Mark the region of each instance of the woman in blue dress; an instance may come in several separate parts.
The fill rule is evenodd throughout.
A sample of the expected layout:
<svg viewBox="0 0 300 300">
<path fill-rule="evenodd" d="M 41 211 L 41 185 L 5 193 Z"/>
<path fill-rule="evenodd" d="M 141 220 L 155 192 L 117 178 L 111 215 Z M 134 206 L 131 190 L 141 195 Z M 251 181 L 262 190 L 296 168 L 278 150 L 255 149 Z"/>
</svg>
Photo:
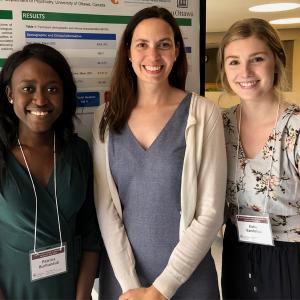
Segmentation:
<svg viewBox="0 0 300 300">
<path fill-rule="evenodd" d="M 89 299 L 97 269 L 98 255 L 101 241 L 93 201 L 93 186 L 91 157 L 87 143 L 75 135 L 73 120 L 76 109 L 76 88 L 70 68 L 66 60 L 57 50 L 43 44 L 30 44 L 9 56 L 2 69 L 0 77 L 0 231 L 0 288 L 6 299 Z"/>
<path fill-rule="evenodd" d="M 156 7 L 149 7 L 140 11 L 130 20 L 121 39 L 107 103 L 96 112 L 93 133 L 94 150 L 95 200 L 101 230 L 109 259 L 103 255 L 100 267 L 100 299 L 140 300 L 181 299 L 218 299 L 219 295 L 216 270 L 210 251 L 210 247 L 222 223 L 225 192 L 226 166 L 224 135 L 221 114 L 215 105 L 199 95 L 185 91 L 185 85 L 187 73 L 187 60 L 181 32 L 172 14 L 167 9 Z"/>
</svg>

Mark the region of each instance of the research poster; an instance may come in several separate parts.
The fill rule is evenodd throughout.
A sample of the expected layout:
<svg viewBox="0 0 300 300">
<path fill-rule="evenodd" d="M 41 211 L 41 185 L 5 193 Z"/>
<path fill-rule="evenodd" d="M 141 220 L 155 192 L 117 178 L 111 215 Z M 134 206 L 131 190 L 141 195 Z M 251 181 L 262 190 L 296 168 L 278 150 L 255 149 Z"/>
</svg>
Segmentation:
<svg viewBox="0 0 300 300">
<path fill-rule="evenodd" d="M 189 65 L 187 85 L 187 90 L 198 92 L 200 88 L 199 67 L 199 1 L 189 0 L 84 0 L 80 1 L 72 0 L 0 0 L 0 69 L 10 53 L 21 48 L 27 43 L 39 42 L 52 46 L 64 54 L 71 66 L 78 89 L 77 102 L 77 112 L 79 119 L 76 126 L 78 133 L 90 142 L 91 135 L 90 131 L 94 111 L 104 100 L 104 94 L 109 88 L 110 77 L 120 37 L 130 17 L 142 8 L 154 5 L 162 6 L 170 10 L 180 26 L 184 39 Z"/>
</svg>

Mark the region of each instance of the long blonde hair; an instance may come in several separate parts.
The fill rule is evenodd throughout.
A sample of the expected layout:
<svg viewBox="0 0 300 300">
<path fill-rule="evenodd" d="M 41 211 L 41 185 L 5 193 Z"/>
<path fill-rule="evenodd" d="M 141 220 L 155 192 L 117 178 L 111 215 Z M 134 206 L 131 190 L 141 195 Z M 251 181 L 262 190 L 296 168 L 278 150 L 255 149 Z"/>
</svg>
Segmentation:
<svg viewBox="0 0 300 300">
<path fill-rule="evenodd" d="M 253 36 L 263 41 L 271 50 L 274 56 L 275 62 L 275 68 L 274 81 L 273 85 L 277 93 L 280 93 L 288 87 L 287 80 L 285 71 L 286 63 L 286 56 L 283 45 L 277 32 L 268 22 L 262 19 L 256 18 L 247 18 L 236 22 L 229 28 L 223 37 L 220 44 L 218 52 L 217 60 L 219 72 L 219 78 L 225 90 L 229 93 L 233 93 L 226 76 L 224 65 L 224 51 L 227 45 L 232 42 L 236 40 L 243 39 Z"/>
</svg>

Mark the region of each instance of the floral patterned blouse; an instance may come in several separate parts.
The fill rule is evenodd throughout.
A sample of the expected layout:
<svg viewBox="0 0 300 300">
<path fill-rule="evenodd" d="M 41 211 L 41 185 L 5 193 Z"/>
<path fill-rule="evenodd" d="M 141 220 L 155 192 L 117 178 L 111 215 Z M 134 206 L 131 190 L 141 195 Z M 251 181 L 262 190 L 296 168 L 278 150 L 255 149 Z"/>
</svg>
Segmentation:
<svg viewBox="0 0 300 300">
<path fill-rule="evenodd" d="M 265 205 L 267 202 L 266 211 L 270 216 L 274 240 L 290 242 L 300 242 L 300 180 L 298 170 L 298 164 L 300 156 L 300 143 L 299 139 L 300 131 L 300 108 L 295 105 L 291 104 L 283 113 L 279 119 L 276 128 L 272 132 L 262 150 L 252 159 L 246 158 L 242 146 L 239 147 L 238 162 L 237 159 L 237 153 L 238 133 L 236 115 L 237 105 L 223 112 L 223 117 L 227 152 L 228 168 L 228 175 L 226 201 L 228 205 L 227 216 L 230 217 L 232 222 L 236 224 L 236 215 L 238 211 L 237 202 L 238 196 L 239 210 L 239 214 L 252 215 L 258 215 L 263 213 Z M 268 190 L 268 180 L 269 182 L 269 193 Z"/>
</svg>

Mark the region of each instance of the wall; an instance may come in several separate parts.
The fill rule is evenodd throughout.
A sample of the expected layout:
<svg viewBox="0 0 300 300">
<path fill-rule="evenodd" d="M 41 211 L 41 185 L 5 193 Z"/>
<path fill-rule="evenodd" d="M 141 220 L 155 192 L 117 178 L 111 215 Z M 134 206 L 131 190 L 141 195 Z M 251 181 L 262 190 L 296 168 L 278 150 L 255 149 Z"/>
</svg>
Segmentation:
<svg viewBox="0 0 300 300">
<path fill-rule="evenodd" d="M 297 103 L 300 107 L 300 29 L 286 29 L 282 30 L 278 30 L 280 36 L 282 40 L 294 40 L 293 63 L 293 86 L 291 91 L 284 93 L 285 99 L 290 102 Z M 238 103 L 239 101 L 236 96 L 230 96 L 225 94 L 221 92 L 206 92 L 205 96 L 213 101 L 223 108 L 229 107 Z M 216 47 L 218 44 L 222 37 L 223 33 L 207 33 L 207 37 L 206 39 L 208 47 Z"/>
<path fill-rule="evenodd" d="M 87 140 L 91 142 L 91 127 L 95 109 L 103 102 L 105 93 L 109 88 L 111 75 L 120 38 L 129 18 L 139 10 L 154 4 L 165 7 L 173 14 L 181 28 L 186 48 L 189 70 L 188 74 L 187 89 L 199 91 L 200 87 L 199 62 L 199 2 L 183 0 L 124 0 L 120 1 L 98 0 L 70 1 L 34 0 L 0 0 L 0 68 L 12 51 L 17 50 L 27 43 L 37 42 L 47 44 L 61 51 L 69 61 L 78 88 L 77 115 L 79 119 L 75 126 L 78 134 Z"/>
</svg>

